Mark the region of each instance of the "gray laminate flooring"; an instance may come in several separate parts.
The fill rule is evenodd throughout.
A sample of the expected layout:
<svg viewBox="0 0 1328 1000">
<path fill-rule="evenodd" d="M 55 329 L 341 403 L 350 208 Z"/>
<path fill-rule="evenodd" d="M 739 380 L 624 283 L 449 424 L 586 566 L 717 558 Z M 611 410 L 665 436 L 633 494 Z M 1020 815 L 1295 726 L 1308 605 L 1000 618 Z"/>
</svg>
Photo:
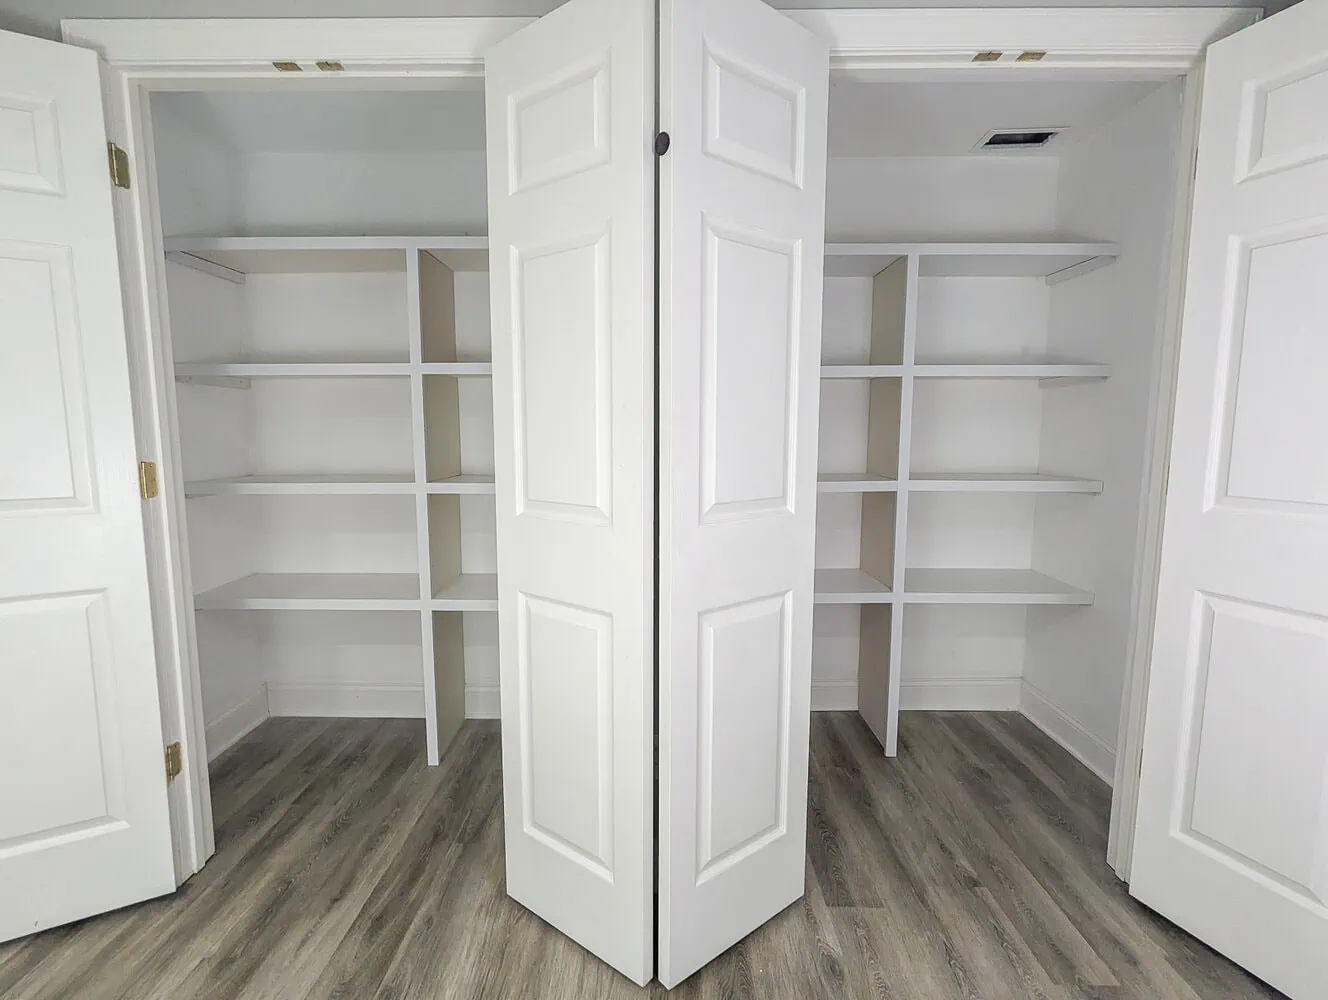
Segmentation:
<svg viewBox="0 0 1328 1000">
<path fill-rule="evenodd" d="M 438 769 L 423 767 L 423 725 L 415 721 L 272 719 L 215 762 L 212 771 L 218 853 L 176 895 L 0 946 L 0 996 L 5 1000 L 325 1000 L 421 1000 L 425 998 L 623 998 L 665 994 L 635 987 L 504 896 L 499 736 L 496 722 L 469 722 Z M 673 992 L 680 997 L 808 1000 L 821 997 L 995 1000 L 1227 1000 L 1281 996 L 1130 899 L 1103 861 L 1110 796 L 1104 784 L 1016 714 L 914 713 L 903 715 L 899 758 L 884 759 L 855 713 L 813 715 L 807 895 Z"/>
</svg>

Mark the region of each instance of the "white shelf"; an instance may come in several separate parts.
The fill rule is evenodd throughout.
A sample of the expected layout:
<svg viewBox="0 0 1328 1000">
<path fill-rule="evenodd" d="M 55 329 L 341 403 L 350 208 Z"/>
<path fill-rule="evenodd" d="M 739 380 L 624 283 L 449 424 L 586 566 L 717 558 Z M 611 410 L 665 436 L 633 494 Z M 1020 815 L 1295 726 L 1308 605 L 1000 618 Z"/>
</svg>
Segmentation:
<svg viewBox="0 0 1328 1000">
<path fill-rule="evenodd" d="M 320 377 L 367 377 L 408 376 L 412 366 L 406 362 L 335 362 L 317 363 L 295 362 L 242 362 L 238 363 L 180 363 L 175 366 L 177 382 L 220 378 L 235 379 Z"/>
<path fill-rule="evenodd" d="M 304 237 L 278 236 L 274 237 L 178 237 L 165 240 L 165 253 L 170 260 L 224 277 L 228 271 L 232 280 L 243 281 L 245 274 L 307 273 L 405 272 L 408 253 L 427 250 L 454 269 L 475 270 L 487 268 L 487 237 Z"/>
<path fill-rule="evenodd" d="M 1074 379 L 1080 381 L 1102 380 L 1110 376 L 1111 370 L 1109 365 L 1084 362 L 1061 361 L 1030 363 L 919 363 L 911 367 L 911 373 L 918 378 L 987 379 Z"/>
<path fill-rule="evenodd" d="M 891 478 L 870 473 L 822 473 L 818 475 L 817 484 L 818 491 L 824 493 L 848 493 L 895 492 L 900 489 L 898 481 Z"/>
<path fill-rule="evenodd" d="M 900 599 L 905 603 L 1044 605 L 1089 605 L 1093 603 L 1093 594 L 1034 571 L 1025 569 L 961 569 L 905 568 L 905 589 Z"/>
<path fill-rule="evenodd" d="M 913 473 L 900 488 L 912 492 L 1021 492 L 1044 493 L 1102 493 L 1102 481 L 1034 473 Z"/>
<path fill-rule="evenodd" d="M 477 475 L 463 474 L 444 479 L 431 481 L 426 484 L 426 492 L 437 494 L 487 494 L 491 495 L 495 493 L 494 477 L 490 475 Z"/>
<path fill-rule="evenodd" d="M 415 574 L 349 573 L 287 574 L 260 573 L 247 576 L 195 596 L 195 607 L 201 610 L 418 610 L 421 605 L 419 577 Z"/>
<path fill-rule="evenodd" d="M 1116 243 L 1076 241 L 1051 241 L 1047 242 L 1011 242 L 919 243 L 897 242 L 873 243 L 826 243 L 825 275 L 829 277 L 872 277 L 901 257 L 911 254 L 920 256 L 919 274 L 924 277 L 957 276 L 982 277 L 1042 277 L 1055 281 L 1058 274 L 1073 270 L 1064 276 L 1071 277 L 1113 262 L 1121 250 Z"/>
<path fill-rule="evenodd" d="M 492 375 L 492 362 L 446 362 L 444 363 L 425 363 L 420 366 L 423 374 L 428 375 L 470 376 L 475 377 Z"/>
<path fill-rule="evenodd" d="M 437 611 L 496 611 L 498 606 L 498 593 L 497 576 L 493 574 L 462 574 L 436 590 L 430 602 L 430 609 Z"/>
<path fill-rule="evenodd" d="M 255 475 L 185 482 L 186 497 L 196 497 L 218 495 L 275 495 L 279 494 L 300 495 L 341 494 L 407 494 L 414 491 L 414 474 L 357 474 L 294 475 Z"/>
<path fill-rule="evenodd" d="M 904 372 L 904 365 L 899 365 L 845 364 L 847 365 L 821 365 L 821 378 L 826 379 L 866 379 L 886 377 L 901 377 Z"/>
<path fill-rule="evenodd" d="M 886 585 L 874 577 L 858 569 L 816 569 L 814 575 L 814 602 L 820 604 L 860 604 L 893 603 L 895 596 Z"/>
</svg>

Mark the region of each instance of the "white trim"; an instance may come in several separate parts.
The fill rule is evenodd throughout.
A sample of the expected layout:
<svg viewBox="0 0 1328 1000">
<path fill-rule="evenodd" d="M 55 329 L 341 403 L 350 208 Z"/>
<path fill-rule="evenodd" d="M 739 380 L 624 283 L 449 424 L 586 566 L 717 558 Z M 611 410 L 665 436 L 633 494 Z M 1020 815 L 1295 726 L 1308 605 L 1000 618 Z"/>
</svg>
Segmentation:
<svg viewBox="0 0 1328 1000">
<path fill-rule="evenodd" d="M 281 683 L 267 683 L 268 710 L 271 716 L 302 716 L 368 718 L 424 718 L 424 694 L 422 685 Z"/>
<path fill-rule="evenodd" d="M 1262 12 L 1254 8 L 957 8 L 916 8 L 884 9 L 795 10 L 784 13 L 831 41 L 831 68 L 877 76 L 881 71 L 901 71 L 915 76 L 920 69 L 949 69 L 965 73 L 1038 78 L 1059 71 L 1123 74 L 1185 72 L 1211 43 L 1256 21 Z M 980 51 L 1001 51 L 1005 55 L 998 61 L 973 63 L 973 55 Z M 1039 62 L 1016 62 L 1017 55 L 1029 49 L 1047 53 Z"/>
<path fill-rule="evenodd" d="M 269 717 L 268 695 L 265 685 L 260 684 L 254 692 L 207 724 L 206 729 L 207 759 L 211 761 L 228 749 Z"/>
<path fill-rule="evenodd" d="M 1014 711 L 1020 707 L 1020 677 L 1007 678 L 956 678 L 925 680 L 900 680 L 900 711 Z"/>
<path fill-rule="evenodd" d="M 496 685 L 468 685 L 465 689 L 465 718 L 470 719 L 497 719 L 501 718 L 500 709 L 500 687 Z"/>
<path fill-rule="evenodd" d="M 1108 785 L 1112 784 L 1116 761 L 1116 750 L 1055 704 L 1039 688 L 1024 680 L 1018 707 L 1022 714 Z"/>
<path fill-rule="evenodd" d="M 311 18 L 89 19 L 63 19 L 62 32 L 66 42 L 96 49 L 106 61 L 121 69 L 151 69 L 291 78 L 316 86 L 362 72 L 388 77 L 415 67 L 452 64 L 456 75 L 482 75 L 482 55 L 492 45 L 535 19 L 522 17 Z M 319 60 L 338 60 L 346 69 L 339 73 L 321 73 L 314 64 Z M 275 60 L 301 63 L 304 73 L 280 73 L 272 64 Z"/>
<path fill-rule="evenodd" d="M 810 708 L 812 712 L 835 711 L 853 711 L 858 709 L 858 684 L 856 680 L 813 680 L 811 686 Z"/>
<path fill-rule="evenodd" d="M 1194 174 L 1197 152 L 1203 73 L 1202 59 L 1187 75 L 1184 88 L 1168 254 L 1169 281 L 1158 311 L 1161 326 L 1149 418 L 1148 440 L 1131 612 L 1131 629 L 1124 681 L 1106 860 L 1122 880 L 1129 882 L 1132 854 L 1158 580 L 1160 569 L 1163 525 L 1184 300 Z"/>
</svg>

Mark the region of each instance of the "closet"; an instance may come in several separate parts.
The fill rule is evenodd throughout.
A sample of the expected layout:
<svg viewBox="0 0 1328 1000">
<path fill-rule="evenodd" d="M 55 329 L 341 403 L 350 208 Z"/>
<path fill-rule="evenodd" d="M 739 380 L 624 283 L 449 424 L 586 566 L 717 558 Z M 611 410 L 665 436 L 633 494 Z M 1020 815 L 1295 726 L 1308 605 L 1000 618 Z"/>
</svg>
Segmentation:
<svg viewBox="0 0 1328 1000">
<path fill-rule="evenodd" d="M 604 632 L 586 586 L 646 621 L 639 570 L 649 553 L 645 465 L 608 464 L 602 435 L 647 432 L 648 315 L 600 329 L 558 319 L 558 308 L 584 309 L 594 294 L 578 288 L 578 246 L 597 247 L 593 224 L 523 288 L 506 260 L 502 280 L 520 291 L 527 340 L 492 345 L 483 95 L 465 90 L 169 93 L 152 99 L 199 668 L 212 754 L 268 715 L 422 716 L 434 764 L 464 718 L 500 716 L 500 644 L 548 639 L 555 687 L 514 688 L 511 699 L 546 699 L 521 739 L 507 746 L 506 772 L 529 784 L 548 829 L 508 850 L 509 877 L 543 886 L 570 854 L 572 883 L 604 846 L 567 805 L 595 792 L 606 752 L 620 776 L 645 763 L 633 744 L 607 743 L 586 703 L 633 696 L 623 656 L 647 665 L 649 649 L 616 648 L 616 691 L 578 660 L 647 632 Z M 1023 710 L 1109 780 L 1125 677 L 1180 110 L 1180 81 L 1072 81 L 1053 89 L 1034 83 L 878 82 L 830 76 L 824 269 L 819 349 L 804 358 L 766 332 L 780 327 L 780 275 L 730 221 L 717 228 L 718 265 L 762 281 L 751 300 L 765 303 L 716 348 L 708 381 L 686 382 L 691 362 L 666 354 L 661 362 L 661 618 L 696 616 L 697 586 L 755 589 L 702 618 L 733 679 L 706 660 L 680 681 L 690 647 L 685 625 L 660 629 L 661 655 L 677 669 L 661 686 L 660 711 L 691 732 L 713 724 L 696 686 L 721 683 L 708 697 L 756 709 L 711 748 L 661 735 L 662 782 L 677 781 L 680 802 L 705 759 L 728 761 L 732 829 L 763 823 L 761 796 L 746 792 L 796 768 L 767 719 L 799 717 L 763 661 L 768 626 L 788 615 L 764 575 L 745 583 L 729 575 L 752 554 L 687 564 L 684 540 L 772 508 L 791 474 L 782 439 L 749 422 L 735 451 L 705 400 L 738 401 L 776 429 L 790 384 L 816 400 L 815 558 L 811 602 L 811 708 L 857 710 L 890 755 L 901 709 Z M 498 557 L 504 529 L 515 576 L 544 574 L 534 591 L 566 597 L 526 603 L 500 639 Z M 1056 133 L 1034 148 L 977 149 L 988 131 L 1039 127 Z M 563 192 L 556 177 L 531 186 L 530 197 L 586 200 L 581 217 L 603 212 L 603 190 Z M 689 435 L 711 434 L 712 479 L 685 480 Z M 578 928 L 576 907 L 555 917 L 582 941 L 635 926 L 631 915 Z M 525 500 L 495 497 L 496 457 L 528 491 Z M 541 804 L 539 783 L 558 783 L 570 797 Z M 610 427 L 600 401 L 611 385 L 619 415 Z M 665 281 L 665 315 L 686 305 Z M 623 533 L 610 551 L 593 538 L 608 528 Z"/>
<path fill-rule="evenodd" d="M 86 742 L 61 749 L 81 783 L 26 785 L 22 853 L 0 861 L 10 900 L 68 871 L 109 873 L 57 914 L 9 914 L 0 929 L 46 926 L 152 897 L 199 870 L 211 849 L 204 761 L 274 714 L 422 718 L 435 764 L 466 717 L 502 719 L 507 892 L 632 979 L 674 985 L 803 894 L 809 711 L 858 710 L 887 755 L 917 752 L 897 738 L 901 710 L 1019 710 L 1108 780 L 1129 717 L 1136 751 L 1146 694 L 1153 784 L 1136 827 L 1151 839 L 1150 897 L 1237 955 L 1247 934 L 1237 921 L 1207 929 L 1193 912 L 1202 878 L 1169 875 L 1166 857 L 1224 879 L 1225 901 L 1256 897 L 1267 925 L 1322 930 L 1264 883 L 1304 872 L 1218 810 L 1208 841 L 1227 851 L 1224 871 L 1170 827 L 1183 760 L 1238 781 L 1251 804 L 1319 730 L 1262 728 L 1291 702 L 1202 731 L 1221 743 L 1183 749 L 1193 720 L 1198 619 L 1181 626 L 1191 578 L 1159 573 L 1162 488 L 1173 395 L 1191 446 L 1246 405 L 1245 458 L 1310 406 L 1312 385 L 1281 410 L 1269 371 L 1314 370 L 1310 338 L 1283 344 L 1277 304 L 1305 293 L 1322 229 L 1304 229 L 1322 158 L 1322 0 L 1289 12 L 1313 30 L 1256 26 L 1211 52 L 1200 128 L 1195 63 L 1209 43 L 1255 19 L 1227 11 L 775 10 L 757 0 L 570 0 L 543 17 L 291 22 L 71 22 L 66 46 L 2 36 L 0 170 L 8 283 L 39 336 L 17 366 L 54 404 L 32 417 L 61 462 L 18 465 L 4 502 L 73 533 L 121 514 L 136 450 L 145 517 L 119 517 L 116 575 L 43 582 L 41 559 L 13 560 L 11 596 L 88 633 L 65 673 L 29 671 Z M 1190 363 L 1177 348 L 1183 302 L 1246 295 L 1254 353 Z M 1249 590 L 1264 629 L 1219 636 L 1243 665 L 1318 605 Z M 1309 483 L 1259 465 L 1234 499 L 1272 537 L 1262 504 L 1320 502 Z M 1166 671 L 1127 690 L 1129 664 L 1145 661 L 1155 606 L 1171 652 Z M 156 725 L 184 744 L 183 779 L 162 793 Z M 97 149 L 109 126 L 114 203 L 72 149 Z M 1190 468 L 1167 513 L 1169 524 L 1198 523 Z M 1240 238 L 1246 262 L 1301 253 L 1286 266 L 1233 269 L 1216 260 Z M 114 631 L 64 599 L 107 593 Z M 1268 189 L 1255 224 L 1214 207 Z M 76 392 L 82 317 L 89 330 L 85 421 Z M 126 818 L 70 839 L 68 815 Z M 1187 345 L 1205 351 L 1218 321 L 1201 311 Z M 41 744 L 23 706 L 9 721 L 25 746 Z M 1181 281 L 1192 188 L 1195 220 L 1189 288 Z M 127 319 L 129 381 L 122 378 L 116 295 Z M 1288 830 L 1321 832 L 1279 799 Z M 109 695 L 98 664 L 122 671 Z"/>
<path fill-rule="evenodd" d="M 424 717 L 434 764 L 467 714 L 497 716 L 493 444 L 486 240 L 465 231 L 483 229 L 483 109 L 478 92 L 425 92 L 248 94 L 180 93 L 157 95 L 153 107 L 199 662 L 211 756 L 267 714 Z M 439 173 L 450 177 L 445 200 L 431 197 Z M 402 236 L 409 225 L 448 235 Z"/>
</svg>

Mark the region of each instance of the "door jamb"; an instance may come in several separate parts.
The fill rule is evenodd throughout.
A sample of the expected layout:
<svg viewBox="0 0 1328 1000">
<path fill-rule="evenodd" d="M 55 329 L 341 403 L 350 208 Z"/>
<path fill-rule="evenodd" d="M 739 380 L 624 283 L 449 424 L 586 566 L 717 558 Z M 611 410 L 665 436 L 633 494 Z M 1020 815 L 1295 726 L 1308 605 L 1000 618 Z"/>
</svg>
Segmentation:
<svg viewBox="0 0 1328 1000">
<path fill-rule="evenodd" d="M 100 51 L 109 131 L 132 159 L 132 188 L 116 207 L 141 454 L 162 466 L 162 505 L 146 525 L 165 737 L 185 742 L 185 767 L 170 795 L 177 883 L 199 870 L 215 849 L 188 556 L 163 251 L 148 100 L 152 90 L 437 86 L 443 79 L 482 79 L 484 50 L 533 19 L 522 17 L 360 19 L 74 19 L 61 22 L 64 41 Z M 1136 572 L 1133 620 L 1112 813 L 1110 862 L 1127 879 L 1131 838 L 1124 836 L 1134 814 L 1167 462 L 1199 94 L 1197 65 L 1207 44 L 1259 19 L 1253 8 L 902 9 L 790 10 L 789 16 L 831 40 L 831 69 L 870 79 L 977 79 L 1120 78 L 1163 79 L 1188 74 L 1168 286 L 1150 431 L 1146 493 Z M 332 74 L 277 72 L 272 61 L 294 60 L 309 69 L 327 59 L 338 59 L 345 70 Z M 975 52 L 1004 51 L 1000 60 L 974 64 Z M 1046 52 L 1042 61 L 1015 62 L 1020 51 Z"/>
</svg>

